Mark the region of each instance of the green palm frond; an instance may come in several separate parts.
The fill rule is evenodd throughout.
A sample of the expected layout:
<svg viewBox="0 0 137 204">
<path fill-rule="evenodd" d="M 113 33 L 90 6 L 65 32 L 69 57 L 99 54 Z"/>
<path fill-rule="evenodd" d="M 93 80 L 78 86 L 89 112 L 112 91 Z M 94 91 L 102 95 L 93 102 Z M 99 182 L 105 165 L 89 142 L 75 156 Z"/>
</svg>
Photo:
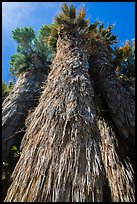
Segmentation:
<svg viewBox="0 0 137 204">
<path fill-rule="evenodd" d="M 85 9 L 83 8 L 80 9 L 78 13 L 78 15 L 76 15 L 76 11 L 74 6 L 72 5 L 68 6 L 67 4 L 63 4 L 62 7 L 62 11 L 54 18 L 54 22 L 58 23 L 59 25 L 70 26 L 70 28 L 78 28 L 79 32 L 80 31 L 88 26 L 89 22 L 89 21 L 87 18 L 85 21 L 84 17 L 85 19 Z"/>
<path fill-rule="evenodd" d="M 55 17 L 54 20 L 54 21 L 60 25 L 63 24 L 68 24 L 69 25 L 71 21 L 69 17 L 70 16 L 68 16 L 63 13 L 59 13 L 61 14 L 57 14 L 59 15 Z"/>
<path fill-rule="evenodd" d="M 76 11 L 74 6 L 72 5 L 70 5 L 69 14 L 70 19 L 75 19 L 76 17 Z"/>
<path fill-rule="evenodd" d="M 109 39 L 112 45 L 113 42 L 113 44 L 116 43 L 117 43 L 117 36 L 116 35 L 112 35 Z"/>
<path fill-rule="evenodd" d="M 42 37 L 46 37 L 50 35 L 51 31 L 51 27 L 47 25 L 44 25 L 40 28 L 39 33 L 39 37 L 41 38 Z"/>
<path fill-rule="evenodd" d="M 105 37 L 108 33 L 107 29 L 103 29 L 101 33 L 100 33 L 102 37 Z"/>
<path fill-rule="evenodd" d="M 62 10 L 65 15 L 68 16 L 69 14 L 69 10 L 70 10 L 67 4 L 63 4 L 62 6 Z"/>
<path fill-rule="evenodd" d="M 58 35 L 58 30 L 54 27 L 51 28 L 51 33 L 49 34 L 53 37 L 56 37 L 57 39 Z"/>
<path fill-rule="evenodd" d="M 102 32 L 104 27 L 104 23 L 102 21 L 101 24 L 99 26 L 99 33 L 101 33 Z"/>
<path fill-rule="evenodd" d="M 97 29 L 96 27 L 96 31 L 97 35 L 95 35 L 97 39 L 103 40 L 101 41 L 107 44 L 112 44 L 117 43 L 117 36 L 113 35 L 111 31 L 113 29 L 114 25 L 111 25 L 106 28 L 104 28 L 104 25 L 102 21 Z"/>
<path fill-rule="evenodd" d="M 107 27 L 109 28 L 106 29 L 111 30 L 114 28 L 114 24 L 111 25 Z"/>
<path fill-rule="evenodd" d="M 75 20 L 75 24 L 79 30 L 86 28 L 88 25 L 88 21 L 84 20 L 80 18 L 76 18 Z"/>
<path fill-rule="evenodd" d="M 59 16 L 56 16 L 63 20 L 69 20 L 77 18 L 76 17 L 76 11 L 74 6 L 72 5 L 68 6 L 67 4 L 63 4 L 62 7 L 62 12 L 57 15 Z"/>
<path fill-rule="evenodd" d="M 111 36 L 112 34 L 112 32 L 107 32 L 105 36 L 107 38 Z"/>
<path fill-rule="evenodd" d="M 42 27 L 39 32 L 39 36 L 42 41 L 43 42 L 45 46 L 47 46 L 52 49 L 53 49 L 55 48 L 58 36 L 58 29 L 59 25 L 56 23 L 54 23 L 50 25 L 46 25 L 42 26 Z"/>
<path fill-rule="evenodd" d="M 89 25 L 89 19 L 84 19 L 86 14 L 84 8 L 81 8 L 76 15 L 76 11 L 74 6 L 72 5 L 68 6 L 67 4 L 63 4 L 62 8 L 62 12 L 61 12 L 55 17 L 55 21 L 59 26 L 63 24 L 63 28 L 70 29 L 77 28 L 79 33 L 84 35 L 84 36 L 90 40 L 92 39 L 96 40 L 100 40 L 99 39 L 103 42 L 109 45 L 112 44 L 117 43 L 117 37 L 114 35 L 113 35 L 111 31 L 114 26 L 115 25 L 111 25 L 106 28 L 104 28 L 104 23 L 96 20 L 93 24 Z M 51 33 L 53 37 L 57 37 L 57 32 L 55 28 Z M 60 28 L 62 28 L 61 26 Z"/>
<path fill-rule="evenodd" d="M 63 22 L 62 18 L 61 18 L 58 16 L 57 15 L 54 19 L 55 22 L 59 24 L 63 24 Z"/>
<path fill-rule="evenodd" d="M 99 23 L 100 22 L 96 21 L 94 23 L 90 25 L 88 29 L 90 32 L 94 30 L 95 31 L 96 30 Z"/>
</svg>

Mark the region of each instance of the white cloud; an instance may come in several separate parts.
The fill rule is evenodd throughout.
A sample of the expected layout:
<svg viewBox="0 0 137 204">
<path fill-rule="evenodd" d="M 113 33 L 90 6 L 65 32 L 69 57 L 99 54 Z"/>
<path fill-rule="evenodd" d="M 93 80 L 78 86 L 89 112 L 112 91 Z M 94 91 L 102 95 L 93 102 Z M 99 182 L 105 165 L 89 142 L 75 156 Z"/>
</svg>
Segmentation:
<svg viewBox="0 0 137 204">
<path fill-rule="evenodd" d="M 23 20 L 25 16 L 25 18 L 29 17 L 30 11 L 31 13 L 33 6 L 32 8 L 31 2 L 2 2 L 2 25 L 3 29 L 9 30 L 10 28 L 10 30 L 15 27 L 20 25 L 23 24 Z"/>
<path fill-rule="evenodd" d="M 34 23 L 34 18 L 36 12 L 37 14 L 37 9 L 44 8 L 46 13 L 47 10 L 49 13 L 50 9 L 51 9 L 55 11 L 58 10 L 59 6 L 59 2 L 2 2 L 2 28 L 7 31 L 9 31 L 16 27 L 23 27 L 25 23 L 31 24 L 29 23 L 33 20 Z M 36 17 L 39 18 L 39 17 L 40 16 Z"/>
</svg>

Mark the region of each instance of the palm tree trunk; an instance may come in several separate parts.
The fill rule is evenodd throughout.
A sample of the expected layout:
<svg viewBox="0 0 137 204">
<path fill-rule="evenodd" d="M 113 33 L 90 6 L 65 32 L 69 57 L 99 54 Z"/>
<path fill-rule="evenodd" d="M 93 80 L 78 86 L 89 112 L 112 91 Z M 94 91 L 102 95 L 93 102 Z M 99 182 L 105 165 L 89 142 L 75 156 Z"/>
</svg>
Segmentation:
<svg viewBox="0 0 137 204">
<path fill-rule="evenodd" d="M 135 202 L 135 173 L 134 169 L 135 167 L 133 163 L 135 163 L 129 157 L 130 153 L 129 151 L 128 144 L 122 140 L 120 138 L 119 133 L 117 130 L 117 128 L 113 122 L 112 118 L 109 111 L 108 106 L 105 101 L 103 97 L 98 93 L 100 93 L 96 82 L 93 86 L 95 95 L 94 98 L 94 103 L 96 107 L 97 122 L 100 133 L 100 146 L 102 158 L 105 170 L 106 180 L 104 187 L 105 196 L 104 197 L 104 201 L 111 202 Z M 96 81 L 98 79 L 95 79 L 92 75 L 92 80 Z"/>
<path fill-rule="evenodd" d="M 106 122 L 104 118 L 100 118 L 99 120 L 98 118 L 98 126 L 100 131 L 101 139 L 101 150 L 103 162 L 105 168 L 106 174 L 111 192 L 111 201 L 114 202 L 135 202 L 135 192 L 134 179 L 135 175 L 134 170 L 132 164 L 130 160 L 119 143 L 116 136 L 115 132 L 112 127 L 114 126 L 109 122 L 107 120 Z"/>
<path fill-rule="evenodd" d="M 48 77 L 48 80 L 43 93 L 39 101 L 39 104 L 31 116 L 30 124 L 27 128 L 26 133 L 22 142 L 22 153 L 12 175 L 13 180 L 7 194 L 5 201 L 14 202 L 14 201 L 27 202 L 62 202 L 85 202 L 92 201 L 103 202 L 103 189 L 102 189 L 104 177 L 101 155 L 99 148 L 99 134 L 96 122 L 96 116 L 94 104 L 92 99 L 94 94 L 89 78 L 87 67 L 88 65 L 86 56 L 83 52 L 83 43 L 75 32 L 71 33 L 62 31 L 59 37 L 57 45 L 57 53 L 52 65 L 53 67 L 51 72 Z"/>
<path fill-rule="evenodd" d="M 4 101 L 2 105 L 2 160 L 4 161 L 6 160 L 10 150 L 11 145 L 16 144 L 18 139 L 20 142 L 22 137 L 18 136 L 23 134 L 19 134 L 21 133 L 25 133 L 21 130 L 23 130 L 26 116 L 27 116 L 29 110 L 34 108 L 36 105 L 38 101 L 38 97 L 40 96 L 42 90 L 41 87 L 47 76 L 47 68 L 43 69 L 39 68 L 38 70 L 32 70 L 20 75 L 12 91 L 9 95 Z"/>
<path fill-rule="evenodd" d="M 113 120 L 117 128 L 118 128 L 119 134 L 124 141 L 127 141 L 129 147 L 132 151 L 132 155 L 134 158 L 135 151 L 134 153 L 135 141 L 135 102 L 133 98 L 124 88 L 118 81 L 115 74 L 113 70 L 112 62 L 111 58 L 110 53 L 106 46 L 101 43 L 98 42 L 95 46 L 92 47 L 92 51 L 90 53 L 90 60 L 92 68 L 91 69 L 91 76 L 95 76 L 96 77 L 96 81 L 95 82 L 98 86 L 98 90 L 99 88 L 100 92 L 107 104 Z"/>
</svg>

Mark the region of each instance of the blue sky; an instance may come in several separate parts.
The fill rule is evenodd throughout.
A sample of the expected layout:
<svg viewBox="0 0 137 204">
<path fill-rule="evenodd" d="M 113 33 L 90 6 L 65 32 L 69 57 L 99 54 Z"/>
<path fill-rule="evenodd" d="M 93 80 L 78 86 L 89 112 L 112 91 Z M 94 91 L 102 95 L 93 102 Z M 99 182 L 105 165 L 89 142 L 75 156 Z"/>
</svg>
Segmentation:
<svg viewBox="0 0 137 204">
<path fill-rule="evenodd" d="M 2 2 L 2 78 L 6 83 L 10 79 L 10 75 L 8 71 L 9 67 L 10 67 L 9 63 L 11 55 L 16 53 L 16 42 L 12 39 L 11 32 L 14 28 L 19 27 L 31 26 L 37 34 L 42 25 L 52 23 L 55 15 L 60 11 L 61 6 L 62 2 Z M 73 2 L 72 3 L 78 10 L 82 6 L 84 6 L 86 10 L 86 17 L 89 18 L 91 23 L 97 19 L 104 22 L 104 25 L 107 26 L 114 23 L 115 27 L 112 32 L 118 36 L 119 46 L 128 39 L 131 40 L 135 38 L 135 2 Z M 69 5 L 71 2 L 68 2 Z"/>
</svg>

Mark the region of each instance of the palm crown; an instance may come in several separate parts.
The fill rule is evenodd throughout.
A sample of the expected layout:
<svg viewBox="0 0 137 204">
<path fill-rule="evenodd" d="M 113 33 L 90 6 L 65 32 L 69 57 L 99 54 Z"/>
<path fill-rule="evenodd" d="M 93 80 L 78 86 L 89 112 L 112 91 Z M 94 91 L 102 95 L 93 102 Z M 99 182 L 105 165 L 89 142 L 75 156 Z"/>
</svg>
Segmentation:
<svg viewBox="0 0 137 204">
<path fill-rule="evenodd" d="M 63 29 L 71 32 L 73 30 L 77 30 L 80 35 L 84 37 L 82 38 L 85 39 L 88 43 L 90 46 L 90 43 L 99 39 L 100 40 L 104 43 L 109 44 L 107 45 L 113 44 L 117 42 L 116 40 L 117 38 L 116 36 L 112 34 L 112 31 L 113 25 L 110 26 L 106 28 L 105 29 L 103 23 L 97 21 L 92 24 L 90 24 L 89 19 L 85 19 L 86 14 L 84 8 L 81 8 L 77 13 L 75 7 L 72 5 L 68 6 L 67 4 L 63 4 L 62 6 L 62 10 L 54 19 L 54 23 L 50 25 L 44 25 L 40 30 L 40 35 L 43 36 L 43 40 L 45 44 L 46 44 L 53 49 L 54 48 L 55 49 L 56 48 L 56 44 L 60 30 Z"/>
</svg>

